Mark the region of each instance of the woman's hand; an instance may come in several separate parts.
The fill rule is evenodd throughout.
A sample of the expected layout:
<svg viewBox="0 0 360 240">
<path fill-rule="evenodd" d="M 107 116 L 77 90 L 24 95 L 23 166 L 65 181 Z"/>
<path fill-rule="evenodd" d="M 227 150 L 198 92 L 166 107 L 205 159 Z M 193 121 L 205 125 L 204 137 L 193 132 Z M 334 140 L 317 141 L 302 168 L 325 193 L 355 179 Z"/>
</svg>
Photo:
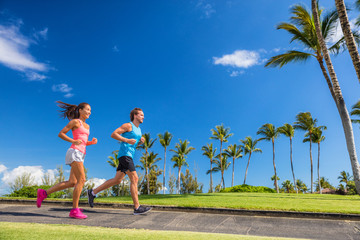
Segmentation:
<svg viewBox="0 0 360 240">
<path fill-rule="evenodd" d="M 97 142 L 97 138 L 94 138 L 94 136 L 91 142 L 91 144 L 97 144 L 98 140 Z"/>
<path fill-rule="evenodd" d="M 72 144 L 73 143 L 75 145 L 80 145 L 82 142 L 83 141 L 79 139 L 77 140 L 73 140 Z"/>
</svg>

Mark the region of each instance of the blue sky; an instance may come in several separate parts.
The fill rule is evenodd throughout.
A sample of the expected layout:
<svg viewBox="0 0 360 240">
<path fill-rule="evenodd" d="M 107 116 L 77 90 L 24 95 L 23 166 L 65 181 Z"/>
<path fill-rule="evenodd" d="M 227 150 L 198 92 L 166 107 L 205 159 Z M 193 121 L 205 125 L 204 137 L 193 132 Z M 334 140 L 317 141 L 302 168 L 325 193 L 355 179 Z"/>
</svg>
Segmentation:
<svg viewBox="0 0 360 240">
<path fill-rule="evenodd" d="M 113 177 L 116 171 L 106 162 L 112 151 L 118 149 L 118 143 L 109 135 L 123 123 L 129 121 L 129 112 L 135 107 L 143 108 L 146 119 L 141 126 L 143 133 L 150 133 L 153 138 L 167 130 L 175 136 L 169 148 L 173 148 L 179 139 L 188 140 L 195 149 L 188 157 L 189 169 L 195 173 L 207 192 L 209 185 L 209 176 L 205 174 L 209 167 L 209 161 L 202 155 L 201 146 L 212 143 L 219 148 L 219 142 L 209 139 L 212 128 L 223 123 L 234 134 L 227 144 L 240 144 L 240 139 L 250 136 L 257 139 L 256 132 L 264 123 L 271 123 L 278 127 L 286 123 L 293 123 L 297 113 L 308 111 L 322 124 L 329 128 L 324 134 L 326 139 L 321 146 L 321 175 L 329 179 L 333 185 L 338 186 L 337 175 L 344 170 L 352 173 L 341 122 L 325 81 L 316 61 L 311 60 L 303 64 L 291 64 L 281 69 L 264 68 L 264 62 L 270 57 L 294 48 L 301 50 L 301 46 L 289 43 L 290 38 L 286 32 L 276 29 L 276 25 L 290 18 L 289 8 L 295 3 L 304 3 L 310 7 L 310 1 L 268 0 L 240 1 L 215 1 L 205 0 L 183 1 L 109 1 L 105 3 L 96 1 L 76 1 L 69 4 L 62 1 L 37 1 L 36 5 L 26 1 L 15 1 L 3 0 L 0 4 L 0 74 L 1 78 L 0 101 L 0 154 L 0 194 L 8 193 L 8 183 L 24 171 L 31 171 L 38 182 L 45 172 L 55 173 L 56 165 L 64 165 L 65 153 L 70 144 L 57 137 L 58 132 L 68 123 L 59 117 L 55 100 L 71 103 L 89 102 L 93 112 L 88 122 L 91 127 L 91 137 L 98 137 L 98 145 L 88 147 L 85 165 L 88 169 L 88 176 L 99 182 Z M 247 184 L 272 187 L 271 177 L 273 173 L 271 142 L 261 142 L 259 146 L 264 153 L 252 155 L 247 178 Z M 359 99 L 359 85 L 348 52 L 332 58 L 348 109 Z M 310 173 L 309 145 L 302 143 L 304 132 L 296 132 L 293 146 L 295 175 L 310 186 Z M 289 158 L 289 140 L 282 136 L 275 141 L 277 170 L 282 182 L 291 178 Z M 242 184 L 248 156 L 235 162 L 235 184 Z M 158 141 L 152 149 L 163 158 L 163 149 Z M 225 174 L 226 187 L 231 185 L 231 166 Z M 332 1 L 319 1 L 325 9 L 334 9 Z M 355 142 L 359 140 L 359 127 L 354 125 Z M 214 183 L 220 183 L 220 173 L 214 175 Z M 349 16 L 352 21 L 360 13 L 353 11 Z M 314 145 L 313 158 L 317 161 L 317 153 Z M 168 159 L 167 176 L 172 165 Z M 135 164 L 142 154 L 136 153 Z"/>
</svg>

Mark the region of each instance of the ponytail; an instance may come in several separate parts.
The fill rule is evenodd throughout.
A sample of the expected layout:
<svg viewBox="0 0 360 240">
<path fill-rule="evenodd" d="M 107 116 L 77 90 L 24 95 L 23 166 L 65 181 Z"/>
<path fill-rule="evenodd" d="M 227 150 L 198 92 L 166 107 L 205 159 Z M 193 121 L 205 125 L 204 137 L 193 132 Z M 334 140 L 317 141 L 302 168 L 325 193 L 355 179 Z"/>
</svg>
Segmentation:
<svg viewBox="0 0 360 240">
<path fill-rule="evenodd" d="M 64 118 L 68 118 L 70 120 L 74 119 L 78 119 L 80 117 L 79 110 L 79 109 L 83 109 L 86 105 L 90 105 L 87 103 L 81 103 L 78 105 L 74 105 L 62 102 L 63 101 L 55 101 L 57 102 L 59 107 L 63 109 L 58 111 L 60 112 L 60 116 Z"/>
</svg>

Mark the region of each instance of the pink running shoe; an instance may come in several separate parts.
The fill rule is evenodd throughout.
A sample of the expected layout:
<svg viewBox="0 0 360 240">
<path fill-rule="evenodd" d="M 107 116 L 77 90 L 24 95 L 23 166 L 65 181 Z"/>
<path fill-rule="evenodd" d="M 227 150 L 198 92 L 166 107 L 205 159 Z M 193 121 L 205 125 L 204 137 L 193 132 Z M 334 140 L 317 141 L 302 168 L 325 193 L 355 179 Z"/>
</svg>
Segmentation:
<svg viewBox="0 0 360 240">
<path fill-rule="evenodd" d="M 72 209 L 71 210 L 69 216 L 70 217 L 78 219 L 83 219 L 87 218 L 87 215 L 85 215 L 81 212 L 79 208 L 74 208 Z"/>
<path fill-rule="evenodd" d="M 46 191 L 42 189 L 38 189 L 37 192 L 37 207 L 40 208 L 43 200 L 46 198 L 47 198 L 47 193 Z"/>
</svg>

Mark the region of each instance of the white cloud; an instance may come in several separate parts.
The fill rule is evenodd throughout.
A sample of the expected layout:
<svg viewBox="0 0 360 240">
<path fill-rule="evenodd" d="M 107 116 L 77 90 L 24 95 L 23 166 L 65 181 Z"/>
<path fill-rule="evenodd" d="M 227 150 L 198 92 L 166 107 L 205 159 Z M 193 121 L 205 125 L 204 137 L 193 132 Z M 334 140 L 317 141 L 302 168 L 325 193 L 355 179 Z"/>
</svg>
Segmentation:
<svg viewBox="0 0 360 240">
<path fill-rule="evenodd" d="M 232 71 L 230 75 L 231 77 L 235 77 L 241 75 L 245 73 L 246 72 L 242 70 L 240 71 Z"/>
<path fill-rule="evenodd" d="M 234 67 L 243 68 L 247 68 L 252 67 L 252 66 L 261 64 L 261 60 L 260 55 L 259 53 L 255 51 L 241 50 L 236 50 L 233 54 L 224 55 L 221 57 L 213 57 L 214 63 L 216 65 L 230 66 Z"/>
<path fill-rule="evenodd" d="M 74 94 L 70 93 L 68 93 L 63 96 L 66 98 L 70 98 L 74 96 Z"/>
<path fill-rule="evenodd" d="M 29 49 L 30 45 L 35 42 L 31 38 L 24 36 L 20 31 L 20 24 L 18 25 L 9 25 L 11 26 L 0 25 L 0 63 L 12 69 L 23 72 L 32 71 L 38 71 L 42 72 L 48 70 L 48 66 L 46 64 L 39 62 L 29 53 Z"/>
<path fill-rule="evenodd" d="M 26 76 L 29 81 L 37 81 L 44 82 L 45 79 L 47 79 L 47 76 L 34 72 L 28 72 L 27 71 Z"/>
<path fill-rule="evenodd" d="M 117 46 L 116 44 L 112 49 L 114 52 L 119 52 L 120 51 Z"/>
<path fill-rule="evenodd" d="M 73 89 L 66 84 L 57 84 L 59 85 L 54 85 L 53 84 L 52 89 L 54 92 L 58 92 L 67 93 L 69 92 Z"/>
<path fill-rule="evenodd" d="M 14 182 L 17 177 L 22 175 L 25 173 L 31 173 L 31 175 L 34 179 L 34 183 L 39 185 L 42 184 L 42 178 L 44 175 L 44 171 L 42 167 L 43 166 L 20 166 L 10 171 L 4 171 L 3 175 L 2 180 L 5 184 L 9 185 L 9 184 Z"/>
<path fill-rule="evenodd" d="M 44 28 L 43 30 L 35 32 L 33 35 L 37 40 L 41 39 L 41 38 L 45 40 L 47 40 L 47 38 L 48 28 Z"/>
<path fill-rule="evenodd" d="M 329 43 L 332 44 L 336 43 L 339 40 L 343 37 L 343 34 L 340 22 L 338 19 L 336 27 L 336 31 L 333 36 L 329 39 Z M 356 26 L 355 25 L 356 19 L 351 19 L 349 23 L 350 23 L 350 27 L 352 31 L 357 30 L 358 30 Z"/>
<path fill-rule="evenodd" d="M 280 48 L 274 48 L 272 51 L 276 53 L 280 51 L 282 49 Z"/>
<path fill-rule="evenodd" d="M 107 179 L 92 178 L 85 183 L 87 183 L 91 184 L 94 183 L 94 188 L 98 187 L 99 186 L 105 182 L 106 180 Z"/>
<path fill-rule="evenodd" d="M 54 92 L 58 92 L 65 93 L 64 97 L 69 98 L 75 95 L 72 92 L 71 94 L 72 88 L 67 85 L 69 84 L 66 84 L 62 83 L 64 84 L 60 84 L 54 85 L 53 84 L 52 89 Z"/>
<path fill-rule="evenodd" d="M 1 164 L 0 165 L 0 174 L 7 170 L 7 167 L 5 165 Z"/>
<path fill-rule="evenodd" d="M 196 6 L 198 8 L 203 12 L 203 17 L 206 18 L 210 18 L 216 11 L 213 7 L 213 5 L 209 3 L 205 0 L 199 0 Z"/>
</svg>

